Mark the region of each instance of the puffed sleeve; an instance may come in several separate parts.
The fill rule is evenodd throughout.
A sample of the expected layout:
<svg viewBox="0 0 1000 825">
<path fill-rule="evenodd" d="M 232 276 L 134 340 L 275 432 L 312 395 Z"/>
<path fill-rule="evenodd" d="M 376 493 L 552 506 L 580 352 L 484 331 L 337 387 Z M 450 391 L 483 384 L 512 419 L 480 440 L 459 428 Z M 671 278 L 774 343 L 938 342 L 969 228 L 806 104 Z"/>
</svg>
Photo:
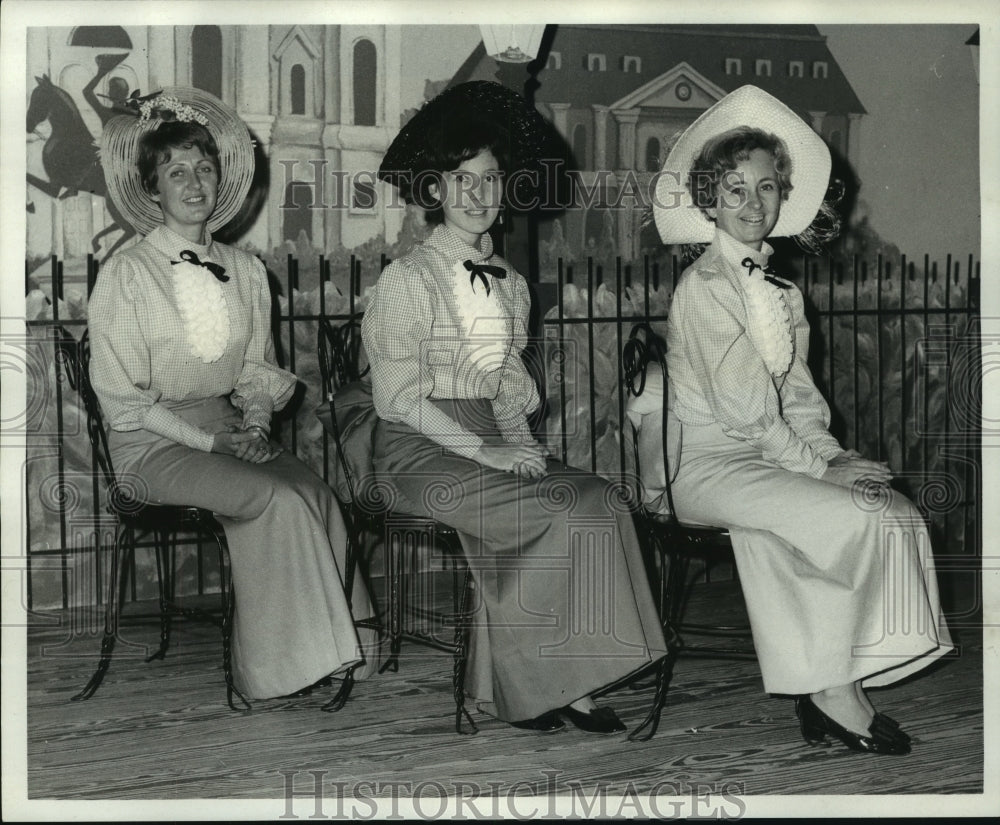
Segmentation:
<svg viewBox="0 0 1000 825">
<path fill-rule="evenodd" d="M 403 422 L 457 454 L 472 457 L 482 445 L 482 439 L 462 426 L 428 400 L 433 388 L 433 377 L 422 356 L 432 339 L 434 300 L 419 268 L 399 259 L 389 264 L 379 278 L 371 301 L 362 319 L 362 337 L 371 368 L 373 401 L 378 416 L 388 421 Z"/>
<path fill-rule="evenodd" d="M 214 436 L 185 421 L 159 402 L 159 395 L 151 386 L 150 354 L 137 311 L 138 288 L 134 263 L 126 256 L 116 256 L 104 265 L 88 305 L 91 352 L 90 376 L 108 426 L 119 431 L 145 429 L 195 449 L 211 452 Z"/>
<path fill-rule="evenodd" d="M 234 388 L 231 398 L 234 405 L 243 411 L 243 428 L 258 426 L 269 432 L 273 411 L 282 409 L 291 397 L 297 380 L 293 374 L 280 368 L 276 362 L 270 322 L 271 298 L 265 269 L 259 260 L 253 259 L 250 269 L 252 280 L 251 334 L 245 354 L 243 368 Z"/>
<path fill-rule="evenodd" d="M 802 296 L 796 288 L 786 291 L 786 300 L 794 322 L 795 357 L 780 389 L 783 416 L 799 437 L 808 444 L 823 458 L 828 461 L 844 451 L 829 431 L 830 413 L 829 406 L 815 385 L 808 367 L 809 326 L 805 316 Z"/>
<path fill-rule="evenodd" d="M 514 305 L 512 315 L 512 346 L 504 364 L 498 393 L 492 404 L 499 431 L 507 442 L 524 443 L 533 442 L 534 438 L 528 425 L 527 415 L 536 410 L 540 402 L 537 386 L 520 356 L 528 342 L 528 326 L 530 314 L 530 294 L 525 280 L 514 271 L 509 276 L 514 283 Z"/>
<path fill-rule="evenodd" d="M 677 306 L 676 323 L 704 396 L 716 420 L 728 436 L 748 442 L 761 450 L 764 458 L 789 470 L 820 478 L 826 470 L 826 460 L 793 430 L 782 416 L 779 395 L 768 369 L 748 337 L 745 328 L 745 309 L 735 289 L 724 277 L 702 277 L 695 271 L 680 281 L 673 300 Z"/>
</svg>

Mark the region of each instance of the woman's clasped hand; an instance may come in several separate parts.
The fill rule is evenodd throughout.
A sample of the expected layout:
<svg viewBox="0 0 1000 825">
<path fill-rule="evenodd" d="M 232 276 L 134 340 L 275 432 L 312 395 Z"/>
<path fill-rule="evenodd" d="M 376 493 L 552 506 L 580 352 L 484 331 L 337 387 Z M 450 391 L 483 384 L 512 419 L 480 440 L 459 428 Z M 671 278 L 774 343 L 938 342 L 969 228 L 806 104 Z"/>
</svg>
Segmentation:
<svg viewBox="0 0 1000 825">
<path fill-rule="evenodd" d="M 474 457 L 482 464 L 493 469 L 510 472 L 523 477 L 538 478 L 545 475 L 547 458 L 551 455 L 549 448 L 537 442 L 497 445 L 491 446 L 483 443 Z"/>
<path fill-rule="evenodd" d="M 821 479 L 844 487 L 851 488 L 856 484 L 860 484 L 864 487 L 888 485 L 893 478 L 891 470 L 886 462 L 865 459 L 861 454 L 853 450 L 848 450 L 828 461 L 827 468 Z"/>
<path fill-rule="evenodd" d="M 215 434 L 213 443 L 212 452 L 235 456 L 236 458 L 254 463 L 265 463 L 278 457 L 282 451 L 280 445 L 270 441 L 261 430 L 252 429 L 243 431 L 235 429 L 230 429 Z"/>
</svg>

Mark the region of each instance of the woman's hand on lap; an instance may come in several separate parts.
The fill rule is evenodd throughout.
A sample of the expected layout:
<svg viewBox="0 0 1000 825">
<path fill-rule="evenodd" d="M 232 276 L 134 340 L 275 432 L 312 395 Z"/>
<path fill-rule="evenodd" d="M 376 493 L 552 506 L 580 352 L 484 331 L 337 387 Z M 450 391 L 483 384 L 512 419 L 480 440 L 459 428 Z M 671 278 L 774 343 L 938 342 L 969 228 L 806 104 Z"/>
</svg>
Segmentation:
<svg viewBox="0 0 1000 825">
<path fill-rule="evenodd" d="M 212 452 L 230 455 L 242 460 L 254 463 L 264 463 L 272 460 L 282 453 L 282 447 L 269 441 L 256 431 L 224 431 L 215 434 Z"/>
<path fill-rule="evenodd" d="M 827 469 L 822 478 L 826 481 L 850 488 L 858 482 L 882 486 L 888 484 L 893 477 L 887 463 L 866 459 L 851 449 L 829 460 Z"/>
<path fill-rule="evenodd" d="M 546 471 L 547 448 L 537 443 L 528 443 L 524 444 L 508 444 L 501 446 L 482 445 L 474 458 L 480 463 L 491 468 L 520 475 L 524 477 L 537 478 L 543 476 Z"/>
</svg>

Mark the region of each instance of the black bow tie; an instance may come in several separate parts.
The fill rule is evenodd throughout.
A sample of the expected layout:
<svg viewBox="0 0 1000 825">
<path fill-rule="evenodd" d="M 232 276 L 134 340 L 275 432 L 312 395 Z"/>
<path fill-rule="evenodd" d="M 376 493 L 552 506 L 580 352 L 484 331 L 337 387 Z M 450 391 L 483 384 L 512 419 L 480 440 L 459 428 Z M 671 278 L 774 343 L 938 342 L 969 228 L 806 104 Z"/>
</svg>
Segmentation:
<svg viewBox="0 0 1000 825">
<path fill-rule="evenodd" d="M 485 288 L 487 296 L 491 293 L 490 281 L 485 276 L 489 274 L 496 278 L 502 279 L 506 277 L 506 271 L 501 267 L 474 263 L 470 260 L 464 260 L 464 266 L 470 273 L 470 286 L 474 288 L 475 280 L 478 276 Z"/>
<path fill-rule="evenodd" d="M 184 250 L 180 252 L 181 261 L 171 261 L 171 265 L 176 265 L 182 262 L 187 262 L 207 269 L 221 282 L 228 282 L 229 276 L 225 275 L 225 268 L 217 263 L 207 261 L 203 262 L 198 258 L 197 254 L 190 250 Z"/>
<path fill-rule="evenodd" d="M 777 274 L 773 268 L 769 265 L 762 267 L 754 261 L 749 255 L 742 260 L 741 265 L 748 270 L 748 275 L 751 275 L 755 269 L 760 269 L 764 274 L 764 280 L 782 289 L 789 289 L 790 285 L 779 280 L 772 276 Z"/>
</svg>

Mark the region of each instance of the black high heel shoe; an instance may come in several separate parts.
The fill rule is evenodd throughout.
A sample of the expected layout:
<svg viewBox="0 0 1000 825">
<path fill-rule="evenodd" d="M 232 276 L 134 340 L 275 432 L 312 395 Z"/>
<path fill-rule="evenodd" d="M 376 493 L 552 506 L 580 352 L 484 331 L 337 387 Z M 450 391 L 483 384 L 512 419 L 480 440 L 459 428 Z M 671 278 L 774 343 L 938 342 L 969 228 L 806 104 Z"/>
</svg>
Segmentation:
<svg viewBox="0 0 1000 825">
<path fill-rule="evenodd" d="M 897 721 L 886 715 L 876 711 L 871 726 L 872 730 L 880 728 L 882 732 L 890 738 L 897 738 L 907 743 L 911 742 L 910 736 L 903 731 Z"/>
<path fill-rule="evenodd" d="M 872 724 L 868 735 L 858 734 L 845 728 L 818 708 L 808 695 L 796 699 L 795 707 L 803 738 L 811 746 L 825 739 L 828 734 L 838 739 L 851 750 L 858 752 L 892 755 L 904 755 L 910 753 L 911 749 L 909 742 L 896 735 L 890 735 L 882 724 Z"/>
<path fill-rule="evenodd" d="M 600 707 L 584 713 L 567 706 L 558 711 L 564 716 L 575 726 L 583 731 L 591 733 L 609 734 L 627 731 L 627 727 L 610 707 Z"/>
<path fill-rule="evenodd" d="M 525 730 L 531 730 L 544 733 L 552 733 L 561 730 L 565 727 L 565 723 L 559 715 L 559 711 L 549 711 L 531 719 L 512 722 L 508 723 L 513 727 Z"/>
</svg>

